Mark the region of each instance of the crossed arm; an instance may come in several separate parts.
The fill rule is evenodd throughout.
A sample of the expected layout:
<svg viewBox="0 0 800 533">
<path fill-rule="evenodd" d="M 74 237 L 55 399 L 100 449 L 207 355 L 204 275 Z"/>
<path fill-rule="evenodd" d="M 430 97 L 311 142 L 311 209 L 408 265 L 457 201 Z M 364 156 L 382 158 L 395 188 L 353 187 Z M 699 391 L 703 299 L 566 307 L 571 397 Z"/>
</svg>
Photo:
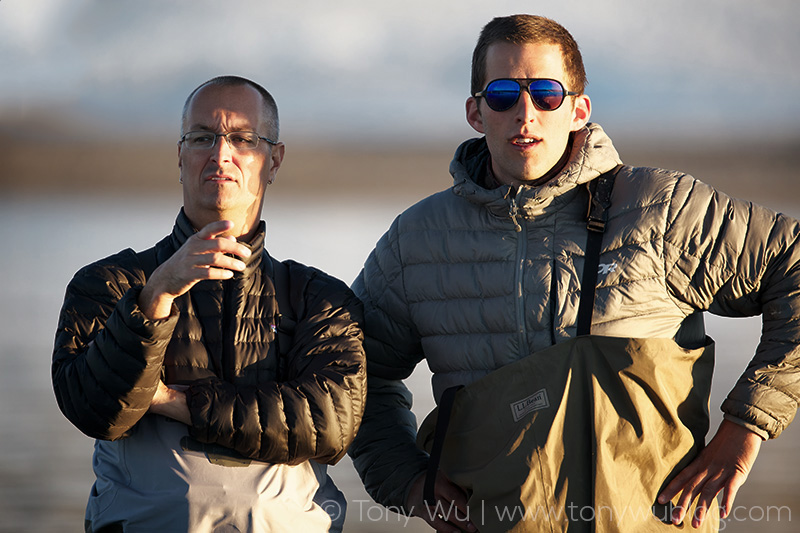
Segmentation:
<svg viewBox="0 0 800 533">
<path fill-rule="evenodd" d="M 219 378 L 206 378 L 181 388 L 159 382 L 148 411 L 173 418 L 188 425 L 193 436 L 204 442 L 213 442 L 232 448 L 249 457 L 270 462 L 295 464 L 311 458 L 324 462 L 334 462 L 344 454 L 357 429 L 363 408 L 364 378 L 363 351 L 355 299 L 344 284 L 313 269 L 289 267 L 292 291 L 300 299 L 293 344 L 285 355 L 288 375 L 284 381 L 264 380 L 256 387 L 240 388 Z M 175 298 L 185 293 L 201 279 L 227 279 L 246 266 L 237 257 L 247 258 L 251 251 L 231 238 L 218 237 L 229 225 L 223 221 L 207 225 L 155 271 L 140 294 L 139 305 L 143 312 L 155 319 L 169 315 Z"/>
<path fill-rule="evenodd" d="M 236 241 L 233 237 L 224 238 L 218 236 L 231 228 L 233 224 L 228 221 L 219 221 L 210 224 L 188 239 L 178 251 L 154 271 L 139 295 L 138 304 L 144 315 L 153 320 L 165 319 L 171 315 L 173 300 L 189 291 L 197 282 L 208 279 L 229 279 L 234 275 L 234 271 L 243 271 L 246 265 L 240 260 L 227 254 L 231 254 L 245 258 L 251 254 L 249 249 Z M 191 426 L 191 417 L 185 393 L 187 386 L 174 386 L 168 387 L 160 380 L 148 411 L 177 420 Z"/>
</svg>

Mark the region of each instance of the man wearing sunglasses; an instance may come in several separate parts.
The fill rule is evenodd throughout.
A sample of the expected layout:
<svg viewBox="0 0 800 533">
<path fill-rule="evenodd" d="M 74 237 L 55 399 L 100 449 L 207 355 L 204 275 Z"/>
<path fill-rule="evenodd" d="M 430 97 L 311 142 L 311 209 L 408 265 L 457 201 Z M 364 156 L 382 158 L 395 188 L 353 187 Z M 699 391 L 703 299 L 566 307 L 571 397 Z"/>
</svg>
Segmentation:
<svg viewBox="0 0 800 533">
<path fill-rule="evenodd" d="M 359 302 L 345 284 L 315 269 L 290 261 L 280 262 L 270 257 L 265 248 L 265 224 L 260 218 L 265 192 L 276 176 L 284 155 L 284 144 L 278 141 L 278 111 L 273 98 L 262 86 L 243 78 L 225 75 L 200 85 L 186 100 L 178 146 L 178 162 L 184 202 L 171 234 L 149 249 L 138 253 L 128 249 L 79 270 L 68 286 L 56 334 L 52 373 L 56 398 L 64 415 L 85 434 L 96 439 L 93 466 L 96 478 L 86 510 L 86 532 L 246 531 L 251 532 L 341 531 L 346 501 L 327 475 L 325 465 L 339 461 L 356 432 L 364 406 L 365 376 Z"/>
<path fill-rule="evenodd" d="M 680 172 L 624 166 L 602 127 L 589 122 L 592 102 L 584 92 L 586 80 L 578 46 L 564 27 L 543 17 L 520 15 L 494 19 L 483 29 L 473 54 L 471 95 L 466 102 L 466 120 L 483 137 L 463 142 L 450 166 L 455 185 L 402 212 L 378 243 L 352 288 L 364 303 L 369 397 L 361 429 L 349 451 L 368 491 L 379 503 L 422 518 L 438 531 L 662 531 L 684 522 L 714 532 L 755 460 L 762 439 L 776 437 L 794 417 L 800 392 L 797 367 L 800 362 L 800 249 L 795 244 L 800 231 L 798 222 L 760 207 L 731 198 Z M 731 316 L 763 315 L 764 333 L 757 354 L 722 406 L 725 418 L 714 437 L 705 445 L 714 343 L 705 336 L 702 312 Z M 423 423 L 418 436 L 409 392 L 402 382 L 424 358 L 433 373 L 432 386 L 439 409 Z M 722 494 L 721 510 L 714 499 Z"/>
</svg>

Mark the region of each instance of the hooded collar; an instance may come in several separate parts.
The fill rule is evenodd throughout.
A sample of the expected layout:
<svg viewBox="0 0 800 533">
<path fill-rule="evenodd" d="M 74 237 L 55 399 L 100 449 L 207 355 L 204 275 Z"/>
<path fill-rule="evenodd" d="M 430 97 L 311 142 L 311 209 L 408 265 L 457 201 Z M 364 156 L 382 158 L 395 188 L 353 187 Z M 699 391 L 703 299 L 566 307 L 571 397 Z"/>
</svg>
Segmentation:
<svg viewBox="0 0 800 533">
<path fill-rule="evenodd" d="M 610 139 L 598 124 L 591 123 L 575 133 L 568 161 L 560 172 L 547 182 L 534 186 L 524 185 L 514 188 L 504 184 L 495 189 L 488 190 L 481 186 L 481 176 L 485 169 L 490 157 L 487 145 L 484 137 L 467 140 L 459 146 L 450 165 L 450 171 L 454 180 L 454 192 L 472 202 L 485 205 L 490 211 L 500 214 L 507 213 L 510 199 L 514 198 L 524 216 L 531 216 L 550 206 L 556 207 L 570 200 L 579 185 L 589 182 L 621 163 L 620 159 Z"/>
</svg>

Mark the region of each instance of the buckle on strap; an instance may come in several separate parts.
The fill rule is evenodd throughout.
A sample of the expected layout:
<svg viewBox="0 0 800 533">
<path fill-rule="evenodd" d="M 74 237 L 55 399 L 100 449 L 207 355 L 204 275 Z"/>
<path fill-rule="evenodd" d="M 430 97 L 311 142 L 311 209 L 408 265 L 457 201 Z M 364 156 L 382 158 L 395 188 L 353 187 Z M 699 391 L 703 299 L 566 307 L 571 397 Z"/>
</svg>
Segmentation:
<svg viewBox="0 0 800 533">
<path fill-rule="evenodd" d="M 590 231 L 603 233 L 605 229 L 605 225 L 607 218 L 607 210 L 611 203 L 611 196 L 615 178 L 622 165 L 618 165 L 613 169 L 603 174 L 588 185 L 590 199 L 587 212 L 587 229 Z"/>
<path fill-rule="evenodd" d="M 587 224 L 587 229 L 592 232 L 603 233 L 605 229 L 605 222 L 604 218 L 595 218 L 590 215 Z"/>
</svg>

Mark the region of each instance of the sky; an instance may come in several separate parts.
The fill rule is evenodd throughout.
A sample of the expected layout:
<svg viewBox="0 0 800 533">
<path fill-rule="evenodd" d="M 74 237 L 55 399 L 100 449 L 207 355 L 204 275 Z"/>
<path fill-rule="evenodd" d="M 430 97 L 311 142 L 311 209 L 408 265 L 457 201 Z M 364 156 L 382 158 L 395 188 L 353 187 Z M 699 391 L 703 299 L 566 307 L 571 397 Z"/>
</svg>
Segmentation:
<svg viewBox="0 0 800 533">
<path fill-rule="evenodd" d="M 383 142 L 457 140 L 474 135 L 464 119 L 472 49 L 482 26 L 494 17 L 528 11 L 553 18 L 569 28 L 581 47 L 589 80 L 587 91 L 593 102 L 593 121 L 624 135 L 692 137 L 716 135 L 735 140 L 800 134 L 797 119 L 800 114 L 800 71 L 796 54 L 800 47 L 800 4 L 794 0 L 604 0 L 564 0 L 557 2 L 494 0 L 406 0 L 402 2 L 339 0 L 231 0 L 227 2 L 200 0 L 0 0 L 0 123 L 12 123 L 15 128 L 40 127 L 31 117 L 44 113 L 68 122 L 73 132 L 84 129 L 101 136 L 113 134 L 176 136 L 183 99 L 196 85 L 218 74 L 239 74 L 263 84 L 275 97 L 279 105 L 284 139 L 312 143 L 347 140 Z"/>
</svg>

